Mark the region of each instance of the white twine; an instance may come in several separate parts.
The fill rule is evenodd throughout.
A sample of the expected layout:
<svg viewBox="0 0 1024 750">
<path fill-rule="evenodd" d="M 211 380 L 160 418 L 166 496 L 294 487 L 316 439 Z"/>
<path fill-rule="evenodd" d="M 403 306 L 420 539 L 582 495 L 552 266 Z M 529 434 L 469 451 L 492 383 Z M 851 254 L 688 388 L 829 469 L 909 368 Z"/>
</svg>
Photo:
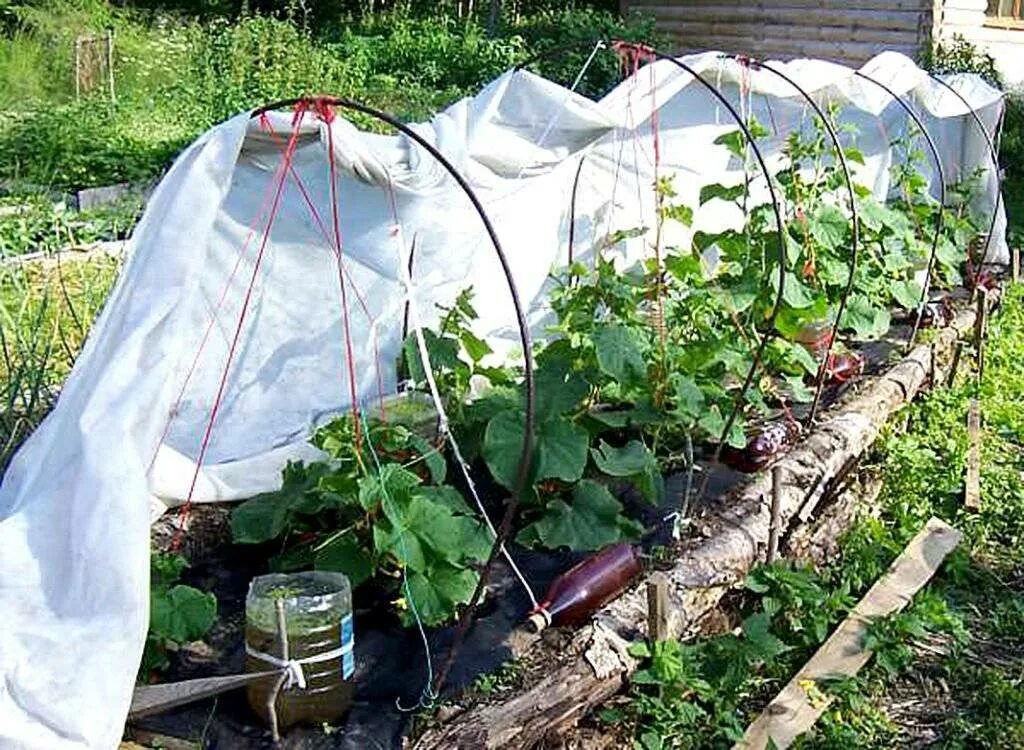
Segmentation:
<svg viewBox="0 0 1024 750">
<path fill-rule="evenodd" d="M 302 665 L 311 664 L 340 659 L 353 650 L 354 642 L 350 642 L 332 650 L 300 659 L 286 659 L 261 652 L 246 643 L 246 654 L 253 658 L 271 665 L 281 670 L 286 677 L 283 689 L 289 689 L 296 687 L 303 690 L 307 688 L 307 683 Z M 283 633 L 281 637 L 287 654 L 287 634 Z"/>
<path fill-rule="evenodd" d="M 450 429 L 450 424 L 434 375 L 415 296 L 413 283 L 406 263 L 401 263 L 402 282 L 405 286 L 405 297 L 408 304 L 410 319 L 416 338 L 417 346 L 431 398 L 438 415 L 438 434 L 450 444 L 454 456 L 473 499 L 492 537 L 497 540 L 497 532 L 484 506 L 471 476 L 468 465 L 455 438 Z M 525 591 L 534 607 L 538 605 L 538 599 L 503 542 L 499 550 Z M 396 226 L 396 233 L 401 239 L 401 226 Z"/>
</svg>

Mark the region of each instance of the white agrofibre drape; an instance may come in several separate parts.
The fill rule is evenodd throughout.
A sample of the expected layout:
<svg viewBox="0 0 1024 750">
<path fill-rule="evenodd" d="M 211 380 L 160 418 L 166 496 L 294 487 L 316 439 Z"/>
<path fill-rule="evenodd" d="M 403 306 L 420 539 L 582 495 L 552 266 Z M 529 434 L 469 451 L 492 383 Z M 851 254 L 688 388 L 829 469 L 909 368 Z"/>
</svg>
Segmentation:
<svg viewBox="0 0 1024 750">
<path fill-rule="evenodd" d="M 148 622 L 150 506 L 179 505 L 190 492 L 198 454 L 236 330 L 239 337 L 203 465 L 191 496 L 194 501 L 237 500 L 276 487 L 285 460 L 317 455 L 304 441 L 314 427 L 349 404 L 352 386 L 361 401 L 393 391 L 407 289 L 401 271 L 415 242 L 414 289 L 418 310 L 433 315 L 467 286 L 474 287 L 480 332 L 512 352 L 518 339 L 509 291 L 479 218 L 455 183 L 425 151 L 407 138 L 362 133 L 341 116 L 328 125 L 308 115 L 297 136 L 293 176 L 288 175 L 268 238 L 260 215 L 281 166 L 283 141 L 291 134 L 291 114 L 270 115 L 275 136 L 244 114 L 213 128 L 183 153 L 155 192 L 131 243 L 130 257 L 54 409 L 16 455 L 0 488 L 0 670 L 0 747 L 46 749 L 115 747 L 121 734 Z M 664 60 L 645 68 L 596 103 L 525 71 L 507 72 L 473 97 L 461 101 L 415 129 L 444 153 L 477 192 L 497 230 L 535 333 L 543 334 L 549 270 L 567 259 L 569 195 L 580 159 L 585 157 L 576 209 L 576 254 L 584 260 L 611 231 L 650 224 L 654 208 L 652 114 L 657 113 L 658 175 L 673 176 L 679 200 L 695 207 L 701 184 L 740 180 L 741 168 L 713 139 L 736 127 L 725 111 L 692 77 Z M 885 93 L 838 65 L 807 60 L 780 65 L 820 101 L 841 104 L 839 117 L 861 128 L 856 143 L 866 158 L 856 177 L 884 199 L 894 152 L 888 142 L 907 129 L 907 116 Z M 983 140 L 961 103 L 904 57 L 883 53 L 864 69 L 914 102 L 944 155 L 947 177 L 988 170 L 977 208 L 987 217 L 998 191 Z M 769 162 L 778 164 L 786 131 L 812 122 L 802 98 L 781 80 L 710 53 L 684 59 L 774 132 L 763 143 Z M 326 145 L 329 126 L 336 162 L 339 223 L 350 298 L 351 369 L 346 356 L 331 226 L 332 208 Z M 949 79 L 993 130 L 1002 111 L 1000 94 L 971 75 Z M 697 212 L 695 228 L 709 228 L 743 219 L 712 203 Z M 993 259 L 1005 258 L 1002 215 L 991 248 Z M 642 239 L 617 246 L 624 260 L 641 257 Z M 300 179 L 327 230 L 326 237 L 297 186 Z M 244 326 L 237 325 L 248 294 Z"/>
</svg>

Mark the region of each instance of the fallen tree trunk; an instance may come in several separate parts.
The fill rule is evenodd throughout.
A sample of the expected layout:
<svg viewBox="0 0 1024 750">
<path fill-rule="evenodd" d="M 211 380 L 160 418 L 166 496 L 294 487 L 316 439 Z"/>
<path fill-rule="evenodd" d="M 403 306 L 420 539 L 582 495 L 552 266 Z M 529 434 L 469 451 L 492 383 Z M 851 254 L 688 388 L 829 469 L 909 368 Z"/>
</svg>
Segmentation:
<svg viewBox="0 0 1024 750">
<path fill-rule="evenodd" d="M 569 646 L 559 653 L 538 655 L 552 663 L 547 676 L 506 702 L 467 709 L 440 727 L 428 729 L 413 746 L 418 750 L 465 750 L 480 748 L 529 748 L 539 743 L 550 730 L 576 720 L 620 690 L 638 665 L 626 650 L 629 642 L 647 636 L 646 577 L 598 613 L 592 622 L 575 633 Z M 866 379 L 846 402 L 828 414 L 806 438 L 778 462 L 785 476 L 780 505 L 780 520 L 786 527 L 805 508 L 828 494 L 876 439 L 882 427 L 900 407 L 912 400 L 932 375 L 938 383 L 941 364 L 950 360 L 957 339 L 975 325 L 975 310 L 969 309 L 959 313 L 949 327 L 937 330 L 933 343 L 916 346 L 904 359 L 880 376 Z M 753 565 L 763 558 L 769 534 L 770 472 L 764 472 L 726 497 L 717 510 L 699 521 L 700 537 L 682 543 L 673 568 L 661 572 L 668 580 L 670 637 L 684 637 L 695 632 L 702 617 L 715 607 L 725 592 L 740 583 Z"/>
</svg>

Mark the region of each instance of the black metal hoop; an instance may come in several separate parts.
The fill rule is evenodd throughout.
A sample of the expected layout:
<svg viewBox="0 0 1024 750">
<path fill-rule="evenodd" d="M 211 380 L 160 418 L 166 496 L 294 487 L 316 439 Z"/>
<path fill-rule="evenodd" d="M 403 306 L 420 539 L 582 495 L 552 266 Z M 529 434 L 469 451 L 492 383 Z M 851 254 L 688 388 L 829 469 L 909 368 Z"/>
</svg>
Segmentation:
<svg viewBox="0 0 1024 750">
<path fill-rule="evenodd" d="M 953 94 L 965 107 L 981 133 L 989 150 L 997 186 L 996 199 L 987 233 L 979 261 L 979 271 L 987 256 L 999 211 L 1002 205 L 1002 198 L 1000 168 L 998 158 L 998 152 L 991 134 L 975 110 L 961 93 L 945 80 L 934 73 L 928 73 L 931 78 Z M 967 255 L 970 259 L 969 249 Z"/>
<path fill-rule="evenodd" d="M 507 259 L 492 223 L 478 198 L 467 182 L 439 150 L 408 126 L 387 113 L 356 101 L 334 97 L 302 97 L 274 102 L 252 111 L 251 117 L 257 117 L 268 111 L 303 104 L 310 107 L 318 104 L 344 108 L 371 116 L 397 129 L 427 151 L 451 176 L 467 196 L 480 218 L 491 241 L 505 277 L 516 314 L 524 360 L 524 386 L 526 398 L 523 441 L 514 489 L 496 533 L 487 561 L 481 571 L 476 588 L 464 616 L 460 619 L 455 636 L 444 666 L 435 684 L 439 691 L 460 647 L 492 568 L 511 531 L 512 523 L 527 482 L 532 458 L 532 448 L 535 414 L 535 394 L 531 338 L 522 303 Z"/>
<path fill-rule="evenodd" d="M 859 249 L 859 218 L 851 175 L 842 145 L 831 121 L 810 94 L 786 74 L 762 61 L 738 55 L 726 55 L 743 64 L 748 64 L 753 68 L 766 70 L 787 82 L 806 100 L 821 120 L 833 144 L 847 187 L 852 221 L 851 250 L 848 282 L 839 302 L 835 320 L 817 376 L 814 397 L 808 414 L 805 420 L 805 426 L 813 423 L 819 407 L 829 360 L 847 302 L 853 288 Z"/>
<path fill-rule="evenodd" d="M 878 86 L 892 97 L 914 122 L 925 139 L 934 161 L 939 182 L 939 208 L 936 214 L 934 233 L 928 262 L 925 282 L 923 286 L 916 316 L 907 344 L 908 350 L 912 348 L 917 335 L 927 302 L 939 242 L 943 226 L 946 195 L 945 177 L 941 157 L 935 143 L 923 122 L 907 101 L 895 93 L 890 87 L 878 80 L 858 70 L 854 71 L 855 75 Z"/>
</svg>

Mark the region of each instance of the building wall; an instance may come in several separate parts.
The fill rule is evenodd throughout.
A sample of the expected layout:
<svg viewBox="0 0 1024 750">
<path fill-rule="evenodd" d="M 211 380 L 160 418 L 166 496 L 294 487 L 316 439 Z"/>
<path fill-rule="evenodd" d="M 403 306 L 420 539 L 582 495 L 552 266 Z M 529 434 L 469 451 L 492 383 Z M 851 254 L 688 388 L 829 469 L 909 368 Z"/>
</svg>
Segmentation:
<svg viewBox="0 0 1024 750">
<path fill-rule="evenodd" d="M 914 58 L 931 37 L 936 17 L 936 0 L 756 0 L 744 3 L 727 0 L 627 0 L 621 4 L 625 10 L 635 10 L 655 16 L 659 29 L 673 37 L 677 50 L 685 52 L 714 49 L 766 58 L 789 59 L 801 57 L 821 58 L 858 66 L 882 50 L 896 50 Z M 985 0 L 948 0 L 962 4 L 981 3 L 984 12 Z"/>
<path fill-rule="evenodd" d="M 940 38 L 949 39 L 958 33 L 993 56 L 1007 84 L 1013 86 L 1024 86 L 1024 24 L 1017 26 L 1001 25 L 986 16 L 987 0 L 945 0 L 942 10 L 939 31 Z"/>
</svg>

